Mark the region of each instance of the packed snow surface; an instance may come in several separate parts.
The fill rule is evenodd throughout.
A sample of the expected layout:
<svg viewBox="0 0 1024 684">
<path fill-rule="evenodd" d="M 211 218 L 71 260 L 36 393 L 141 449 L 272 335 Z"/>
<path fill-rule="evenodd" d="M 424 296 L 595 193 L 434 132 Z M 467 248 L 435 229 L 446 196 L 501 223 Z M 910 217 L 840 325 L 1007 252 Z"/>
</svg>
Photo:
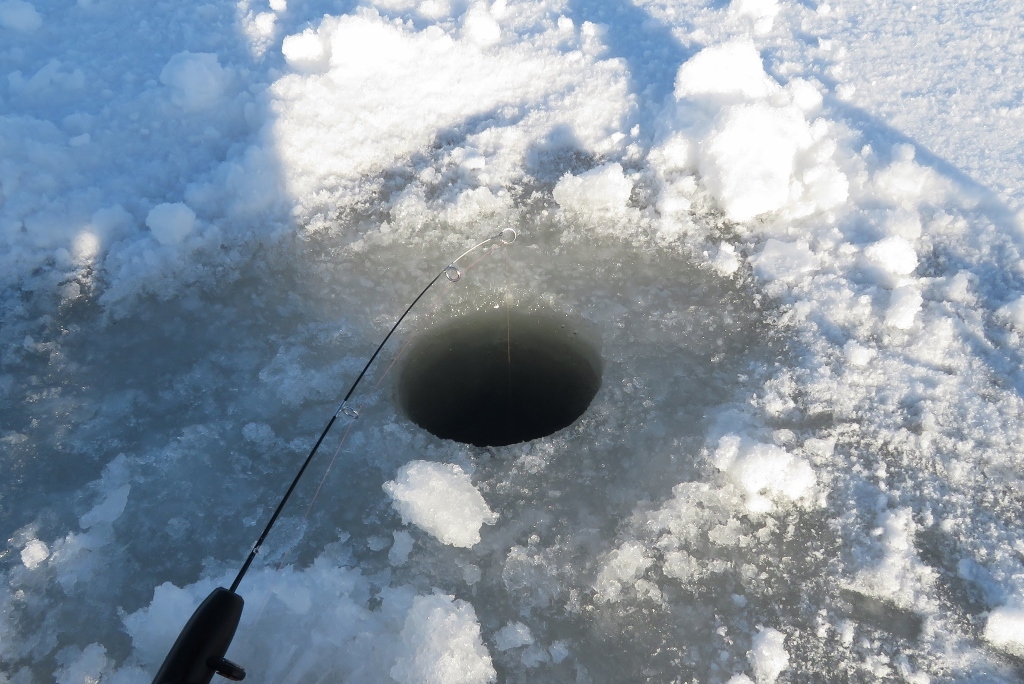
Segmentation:
<svg viewBox="0 0 1024 684">
<path fill-rule="evenodd" d="M 801 681 L 1017 682 L 1024 678 L 1024 161 L 1019 139 L 1024 113 L 1024 14 L 1012 0 L 881 4 L 868 0 L 473 0 L 238 0 L 233 3 L 0 0 L 0 528 L 0 684 L 149 682 L 194 607 L 216 586 L 228 586 L 330 413 L 399 314 L 443 267 L 477 241 L 515 227 L 514 244 L 487 243 L 431 288 L 381 354 L 330 433 L 240 587 L 246 610 L 228 656 L 248 669 L 247 682 L 687 682 L 765 684 Z M 602 387 L 576 424 L 530 443 L 484 449 L 433 438 L 396 410 L 396 372 L 414 335 L 459 315 L 503 307 L 553 317 L 601 351 Z"/>
</svg>

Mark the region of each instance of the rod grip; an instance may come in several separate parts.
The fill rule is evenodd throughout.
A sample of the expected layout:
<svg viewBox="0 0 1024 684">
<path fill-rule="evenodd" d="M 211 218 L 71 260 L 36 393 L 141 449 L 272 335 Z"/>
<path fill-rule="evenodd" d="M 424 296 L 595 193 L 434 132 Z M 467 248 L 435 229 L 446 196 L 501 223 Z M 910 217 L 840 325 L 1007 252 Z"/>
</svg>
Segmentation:
<svg viewBox="0 0 1024 684">
<path fill-rule="evenodd" d="M 152 684 L 209 684 L 216 673 L 238 682 L 245 677 L 245 670 L 224 658 L 239 623 L 244 603 L 240 595 L 219 586 L 202 602 L 185 625 L 164 661 Z"/>
</svg>

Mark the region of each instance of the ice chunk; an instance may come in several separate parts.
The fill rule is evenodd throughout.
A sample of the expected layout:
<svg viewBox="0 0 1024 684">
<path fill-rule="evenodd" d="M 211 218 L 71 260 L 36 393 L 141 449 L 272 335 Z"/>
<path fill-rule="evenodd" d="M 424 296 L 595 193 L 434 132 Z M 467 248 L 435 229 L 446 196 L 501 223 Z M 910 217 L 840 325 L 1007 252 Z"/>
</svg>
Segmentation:
<svg viewBox="0 0 1024 684">
<path fill-rule="evenodd" d="M 800 241 L 789 243 L 774 239 L 767 240 L 761 253 L 753 260 L 754 266 L 754 272 L 757 277 L 770 281 L 780 280 L 785 281 L 796 279 L 805 274 L 818 270 L 818 259 L 810 250 L 806 242 Z"/>
<path fill-rule="evenodd" d="M 850 365 L 860 367 L 866 366 L 872 360 L 876 354 L 875 350 L 864 346 L 853 340 L 849 340 L 843 347 L 845 357 Z"/>
<path fill-rule="evenodd" d="M 764 70 L 760 55 L 750 38 L 741 38 L 704 49 L 681 66 L 677 73 L 675 88 L 675 98 L 697 98 L 719 103 L 742 101 L 766 97 L 779 91 L 780 87 Z"/>
<path fill-rule="evenodd" d="M 754 30 L 756 34 L 765 34 L 771 30 L 775 18 L 779 11 L 779 6 L 777 0 L 732 0 L 729 6 L 730 12 L 736 16 L 746 18 L 753 22 Z"/>
<path fill-rule="evenodd" d="M 495 681 L 497 677 L 488 652 L 482 641 L 475 611 L 469 603 L 444 594 L 436 593 L 432 595 L 415 597 L 401 633 L 401 648 L 396 662 L 389 674 L 400 684 L 482 684 Z"/>
<path fill-rule="evenodd" d="M 637 542 L 630 541 L 623 544 L 609 554 L 597 578 L 595 588 L 600 599 L 610 602 L 617 601 L 620 597 L 624 585 L 635 585 L 642 577 L 647 568 L 653 563 L 652 559 L 647 555 L 645 547 Z"/>
<path fill-rule="evenodd" d="M 393 533 L 393 544 L 388 554 L 388 560 L 392 565 L 399 566 L 405 563 L 414 546 L 414 540 L 411 534 L 403 530 L 398 530 Z"/>
<path fill-rule="evenodd" d="M 321 72 L 327 68 L 330 58 L 330 50 L 316 30 L 309 28 L 301 33 L 285 37 L 282 46 L 282 53 L 286 61 L 290 66 L 298 71 L 309 72 Z"/>
<path fill-rule="evenodd" d="M 882 285 L 892 282 L 892 276 L 908 276 L 916 269 L 918 262 L 917 254 L 914 246 L 902 236 L 896 235 L 881 240 L 868 247 L 863 254 L 870 260 L 872 270 L 881 272 L 874 274 Z"/>
<path fill-rule="evenodd" d="M 950 187 L 948 182 L 934 171 L 915 162 L 915 148 L 908 144 L 895 145 L 893 150 L 894 162 L 889 166 L 877 172 L 874 178 L 877 194 L 905 208 L 912 207 L 923 202 L 939 202 Z"/>
<path fill-rule="evenodd" d="M 186 205 L 182 203 L 163 203 L 153 208 L 147 216 L 146 223 L 156 240 L 163 245 L 171 245 L 178 244 L 193 231 L 197 215 Z"/>
<path fill-rule="evenodd" d="M 552 661 L 556 664 L 560 663 L 566 659 L 570 654 L 568 646 L 565 641 L 555 641 L 548 649 L 548 651 Z"/>
<path fill-rule="evenodd" d="M 807 123 L 795 108 L 779 108 L 760 103 L 727 108 L 709 137 L 701 144 L 699 167 L 709 191 L 719 200 L 727 216 L 734 221 L 745 221 L 764 213 L 780 210 L 792 199 L 797 200 L 802 189 L 794 181 L 797 152 L 810 146 L 812 141 Z"/>
<path fill-rule="evenodd" d="M 995 646 L 1019 657 L 1024 657 L 1024 608 L 1002 607 L 990 612 L 985 626 L 984 637 Z"/>
<path fill-rule="evenodd" d="M 744 674 L 737 674 L 730 678 L 725 684 L 754 684 L 754 681 Z"/>
<path fill-rule="evenodd" d="M 739 258 L 733 246 L 727 243 L 721 243 L 719 247 L 716 255 L 712 262 L 713 267 L 721 276 L 728 276 L 732 274 L 739 268 L 740 262 Z"/>
<path fill-rule="evenodd" d="M 528 626 L 520 622 L 510 622 L 497 632 L 494 637 L 495 645 L 499 651 L 505 651 L 515 648 L 532 644 L 534 640 Z"/>
<path fill-rule="evenodd" d="M 933 584 L 935 577 L 934 571 L 919 560 L 914 543 L 917 528 L 911 508 L 906 507 L 879 514 L 880 527 L 874 532 L 881 535 L 881 558 L 874 564 L 858 572 L 853 588 L 868 595 L 889 599 L 901 608 L 912 609 L 917 598 Z"/>
<path fill-rule="evenodd" d="M 186 111 L 195 112 L 210 108 L 220 100 L 226 89 L 230 78 L 230 72 L 219 64 L 217 55 L 212 53 L 193 53 L 185 51 L 173 56 L 163 68 L 160 74 L 160 81 L 170 89 L 172 101 Z"/>
<path fill-rule="evenodd" d="M 473 485 L 469 476 L 457 464 L 446 464 L 423 461 L 412 461 L 399 470 L 396 480 L 385 483 L 384 488 L 405 523 L 413 523 L 446 544 L 467 548 L 471 547 L 480 541 L 480 529 L 483 524 L 493 524 L 497 519 L 497 515 L 491 511 L 486 502 Z"/>
<path fill-rule="evenodd" d="M 628 209 L 627 205 L 633 188 L 632 182 L 625 176 L 622 166 L 617 163 L 610 163 L 578 175 L 567 174 L 560 179 L 552 193 L 555 200 L 563 210 L 581 218 L 617 217 L 625 215 Z"/>
<path fill-rule="evenodd" d="M 45 543 L 37 539 L 34 539 L 28 542 L 21 552 L 22 563 L 29 569 L 34 569 L 49 557 L 49 549 Z"/>
<path fill-rule="evenodd" d="M 800 78 L 795 78 L 788 83 L 786 88 L 789 93 L 794 105 L 806 114 L 812 113 L 820 109 L 823 102 L 823 97 L 819 89 L 810 81 Z"/>
<path fill-rule="evenodd" d="M 110 667 L 111 662 L 106 656 L 106 650 L 101 644 L 93 643 L 88 645 L 73 659 L 69 658 L 67 664 L 55 673 L 56 684 L 97 684 L 101 681 L 108 681 L 108 678 L 103 676 Z M 61 655 L 70 656 L 77 649 L 73 647 Z"/>
<path fill-rule="evenodd" d="M 501 29 L 486 6 L 482 3 L 476 5 L 465 14 L 462 27 L 464 35 L 472 42 L 480 46 L 487 46 L 497 43 L 501 37 Z"/>
<path fill-rule="evenodd" d="M 98 524 L 104 523 L 108 524 L 112 523 L 120 517 L 126 507 L 131 485 L 125 484 L 108 493 L 104 500 L 82 516 L 79 521 L 82 528 L 87 530 Z"/>
<path fill-rule="evenodd" d="M 779 446 L 746 442 L 736 435 L 727 435 L 721 438 L 712 459 L 717 468 L 725 472 L 742 487 L 746 494 L 748 510 L 752 513 L 761 513 L 773 510 L 772 499 L 781 499 L 795 502 L 808 501 L 815 490 L 816 478 L 814 471 L 807 461 L 788 452 Z"/>
<path fill-rule="evenodd" d="M 997 316 L 1019 330 L 1024 330 L 1024 295 L 997 310 Z"/>
<path fill-rule="evenodd" d="M 785 635 L 776 629 L 763 627 L 753 639 L 751 649 L 748 653 L 748 658 L 754 670 L 757 684 L 774 684 L 778 677 L 789 665 L 789 656 L 784 647 Z"/>
<path fill-rule="evenodd" d="M 914 325 L 915 319 L 923 304 L 922 295 L 914 285 L 906 285 L 894 289 L 890 295 L 889 305 L 885 315 L 885 322 L 887 326 L 902 330 L 910 329 Z"/>
<path fill-rule="evenodd" d="M 22 32 L 35 32 L 42 24 L 42 18 L 31 3 L 20 0 L 1 0 L 0 5 L 0 26 Z"/>
<path fill-rule="evenodd" d="M 750 39 L 738 39 L 723 44 L 706 48 L 681 66 L 677 74 L 675 94 L 681 101 L 678 116 L 685 116 L 691 133 L 700 141 L 697 147 L 698 167 L 706 187 L 719 202 L 728 218 L 737 221 L 746 221 L 762 214 L 786 209 L 791 216 L 800 217 L 839 206 L 849 198 L 849 181 L 831 158 L 837 145 L 826 137 L 829 127 L 825 121 L 807 122 L 804 112 L 814 110 L 821 102 L 797 84 L 792 91 L 801 97 L 798 105 L 764 70 L 760 56 Z"/>
</svg>

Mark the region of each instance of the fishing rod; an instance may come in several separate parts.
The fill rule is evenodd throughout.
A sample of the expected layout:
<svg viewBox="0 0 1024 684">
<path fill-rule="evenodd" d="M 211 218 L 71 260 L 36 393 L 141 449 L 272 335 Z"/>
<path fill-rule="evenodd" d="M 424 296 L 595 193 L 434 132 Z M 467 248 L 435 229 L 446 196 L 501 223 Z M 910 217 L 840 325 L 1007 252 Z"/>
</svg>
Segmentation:
<svg viewBox="0 0 1024 684">
<path fill-rule="evenodd" d="M 354 420 L 359 413 L 347 404 L 374 361 L 408 314 L 442 276 L 453 283 L 461 279 L 458 262 L 484 245 L 496 243 L 506 246 L 511 245 L 519 235 L 514 228 L 505 228 L 496 234 L 473 245 L 442 269 L 412 301 L 397 320 L 369 358 L 326 425 L 280 501 L 240 569 L 229 589 L 218 587 L 201 603 L 183 628 L 154 679 L 152 684 L 209 684 L 216 673 L 232 681 L 240 681 L 246 677 L 245 670 L 225 657 L 239 623 L 244 603 L 236 591 L 303 475 L 339 416 L 344 415 Z"/>
</svg>

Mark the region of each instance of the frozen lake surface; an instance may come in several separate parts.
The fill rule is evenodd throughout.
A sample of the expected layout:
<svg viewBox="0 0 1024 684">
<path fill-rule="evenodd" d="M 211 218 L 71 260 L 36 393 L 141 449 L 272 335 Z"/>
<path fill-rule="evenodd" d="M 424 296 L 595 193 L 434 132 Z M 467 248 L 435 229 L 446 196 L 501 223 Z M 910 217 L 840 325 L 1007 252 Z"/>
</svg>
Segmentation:
<svg viewBox="0 0 1024 684">
<path fill-rule="evenodd" d="M 247 605 L 229 655 L 257 682 L 795 682 L 799 681 L 1014 682 L 1024 679 L 1024 156 L 1020 147 L 1023 16 L 1013 2 L 884 7 L 872 2 L 616 2 L 568 0 L 159 3 L 128 7 L 111 0 L 0 3 L 0 347 L 0 684 L 149 682 L 191 610 L 216 586 L 228 586 L 306 453 L 373 349 L 423 286 L 467 247 L 506 228 L 518 231 L 516 242 L 474 252 L 455 283 L 442 277 L 396 333 L 351 401 L 360 418 L 341 416 L 239 590 Z M 438 438 L 409 419 L 409 394 L 431 410 L 466 415 L 470 382 L 451 361 L 428 373 L 414 365 L 467 320 L 482 321 L 462 342 L 535 359 L 535 373 L 509 396 L 509 416 L 549 413 L 545 401 L 573 368 L 597 371 L 572 398 L 587 408 L 570 426 L 526 443 L 479 447 Z"/>
</svg>

